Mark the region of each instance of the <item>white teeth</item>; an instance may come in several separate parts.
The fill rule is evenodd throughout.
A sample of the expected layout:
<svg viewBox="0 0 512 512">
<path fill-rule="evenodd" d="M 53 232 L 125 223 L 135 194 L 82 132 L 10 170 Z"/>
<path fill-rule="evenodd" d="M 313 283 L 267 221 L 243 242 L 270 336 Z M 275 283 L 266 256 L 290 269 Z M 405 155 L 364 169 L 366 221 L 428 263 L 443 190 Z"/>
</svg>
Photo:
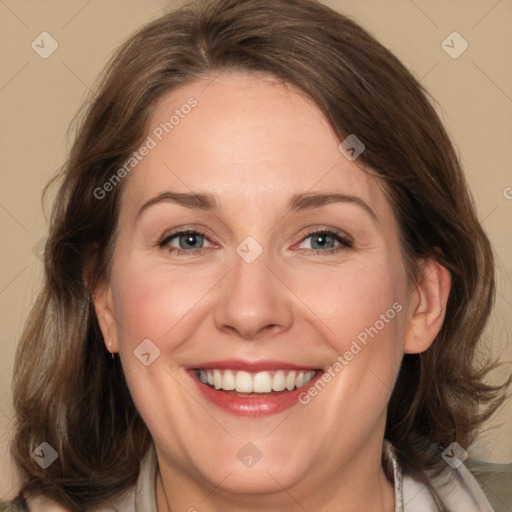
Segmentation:
<svg viewBox="0 0 512 512">
<path fill-rule="evenodd" d="M 296 371 L 290 371 L 287 376 L 286 379 L 286 388 L 291 391 L 292 390 L 295 388 L 296 382 Z"/>
<path fill-rule="evenodd" d="M 238 392 L 253 393 L 253 386 L 252 377 L 249 372 L 241 371 L 237 371 L 235 379 L 236 391 Z"/>
<path fill-rule="evenodd" d="M 241 393 L 269 393 L 272 391 L 280 392 L 286 390 L 292 391 L 309 383 L 315 375 L 315 371 L 278 370 L 274 371 L 264 371 L 253 373 L 228 369 L 212 369 L 202 370 L 198 370 L 198 377 L 201 382 L 210 386 L 218 390 L 230 391 L 234 390 Z"/>
<path fill-rule="evenodd" d="M 257 393 L 269 393 L 272 389 L 272 378 L 269 372 L 259 372 L 254 376 L 253 381 L 253 391 Z"/>
<path fill-rule="evenodd" d="M 230 370 L 225 370 L 224 373 L 222 380 L 222 389 L 227 390 L 234 390 L 235 388 L 235 377 L 232 371 Z"/>
<path fill-rule="evenodd" d="M 222 374 L 220 370 L 214 370 L 213 373 L 213 384 L 215 389 L 221 389 L 222 387 Z"/>
<path fill-rule="evenodd" d="M 278 370 L 274 375 L 272 381 L 272 389 L 275 391 L 283 391 L 286 387 L 286 383 L 285 374 L 283 370 Z"/>
</svg>

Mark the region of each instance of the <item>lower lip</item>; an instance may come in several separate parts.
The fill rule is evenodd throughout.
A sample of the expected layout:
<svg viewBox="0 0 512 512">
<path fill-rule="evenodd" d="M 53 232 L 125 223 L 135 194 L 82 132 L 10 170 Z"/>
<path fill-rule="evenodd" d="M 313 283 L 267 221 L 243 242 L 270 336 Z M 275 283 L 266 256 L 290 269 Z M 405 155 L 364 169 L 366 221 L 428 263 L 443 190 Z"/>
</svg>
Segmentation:
<svg viewBox="0 0 512 512">
<path fill-rule="evenodd" d="M 260 395 L 251 397 L 238 396 L 225 391 L 218 391 L 202 383 L 195 375 L 195 371 L 191 370 L 189 373 L 203 395 L 208 401 L 230 413 L 241 416 L 262 417 L 273 415 L 290 408 L 299 403 L 299 395 L 307 391 L 323 373 L 319 371 L 307 385 L 292 391 L 276 392 L 267 396 Z"/>
</svg>

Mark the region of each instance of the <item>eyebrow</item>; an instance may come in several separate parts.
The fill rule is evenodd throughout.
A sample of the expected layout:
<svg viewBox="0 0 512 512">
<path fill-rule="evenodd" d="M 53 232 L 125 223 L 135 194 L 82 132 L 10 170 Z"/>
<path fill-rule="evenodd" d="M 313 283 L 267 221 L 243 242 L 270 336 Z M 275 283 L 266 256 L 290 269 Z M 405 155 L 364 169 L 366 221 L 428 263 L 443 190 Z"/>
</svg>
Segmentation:
<svg viewBox="0 0 512 512">
<path fill-rule="evenodd" d="M 358 206 L 368 213 L 374 222 L 378 223 L 378 218 L 374 212 L 365 201 L 356 196 L 334 193 L 301 193 L 293 196 L 289 204 L 289 209 L 293 211 L 299 211 L 317 208 L 334 203 L 351 203 Z M 191 209 L 210 210 L 214 210 L 218 208 L 218 202 L 214 195 L 209 193 L 186 193 L 164 192 L 154 197 L 143 204 L 137 213 L 136 218 L 138 219 L 144 211 L 159 203 L 174 203 Z"/>
<path fill-rule="evenodd" d="M 334 203 L 351 203 L 358 206 L 368 213 L 374 222 L 378 224 L 378 217 L 366 202 L 359 197 L 350 195 L 334 193 L 304 193 L 294 195 L 291 200 L 289 208 L 293 211 L 297 211 L 317 208 Z"/>
<path fill-rule="evenodd" d="M 138 219 L 144 211 L 159 203 L 174 203 L 191 209 L 210 210 L 215 210 L 218 206 L 216 198 L 211 194 L 207 193 L 185 193 L 163 192 L 144 203 L 138 211 L 136 217 Z"/>
</svg>

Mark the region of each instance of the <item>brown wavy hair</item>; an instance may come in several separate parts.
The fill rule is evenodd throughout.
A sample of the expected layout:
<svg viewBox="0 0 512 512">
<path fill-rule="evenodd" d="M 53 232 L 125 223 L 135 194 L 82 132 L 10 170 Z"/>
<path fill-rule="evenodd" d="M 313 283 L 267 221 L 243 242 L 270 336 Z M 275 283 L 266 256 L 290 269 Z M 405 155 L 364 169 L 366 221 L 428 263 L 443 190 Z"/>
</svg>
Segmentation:
<svg viewBox="0 0 512 512">
<path fill-rule="evenodd" d="M 422 354 L 405 356 L 389 405 L 386 436 L 396 448 L 407 471 L 418 474 L 427 482 L 426 471 L 440 462 L 439 449 L 454 441 L 467 448 L 477 429 L 503 399 L 500 389 L 482 382 L 491 365 L 475 366 L 476 346 L 491 309 L 495 291 L 492 249 L 476 215 L 461 167 L 448 136 L 421 85 L 394 55 L 352 20 L 312 0 L 208 0 L 189 5 L 156 19 L 132 36 L 112 58 L 77 122 L 76 136 L 67 161 L 50 186 L 58 185 L 45 253 L 43 287 L 29 317 L 17 351 L 14 374 L 15 435 L 11 450 L 22 476 L 22 493 L 44 493 L 76 512 L 116 496 L 135 483 L 141 458 L 152 439 L 133 403 L 118 358 L 113 362 L 105 348 L 91 298 L 97 283 L 108 278 L 121 194 L 127 177 L 100 201 L 93 192 L 114 175 L 147 136 L 149 118 L 158 100 L 168 91 L 200 78 L 213 79 L 219 72 L 233 70 L 268 74 L 303 91 L 319 107 L 341 140 L 354 133 L 367 147 L 358 159 L 386 182 L 386 190 L 399 222 L 403 253 L 413 279 L 419 260 L 433 256 L 450 271 L 452 282 L 444 325 L 431 347 Z M 60 454 L 51 466 L 44 470 L 32 460 L 30 453 L 45 440 Z"/>
</svg>

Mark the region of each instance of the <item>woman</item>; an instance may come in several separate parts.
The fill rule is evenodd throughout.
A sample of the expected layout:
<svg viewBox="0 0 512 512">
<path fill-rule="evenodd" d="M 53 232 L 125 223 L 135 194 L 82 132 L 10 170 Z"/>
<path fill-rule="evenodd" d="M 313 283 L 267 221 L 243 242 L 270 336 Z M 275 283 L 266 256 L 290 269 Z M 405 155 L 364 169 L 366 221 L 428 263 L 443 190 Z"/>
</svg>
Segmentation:
<svg viewBox="0 0 512 512">
<path fill-rule="evenodd" d="M 45 285 L 29 320 L 17 355 L 14 393 L 18 427 L 12 451 L 25 482 L 15 505 L 29 510 L 210 511 L 374 510 L 378 511 L 493 510 L 462 461 L 477 428 L 500 404 L 500 391 L 482 383 L 487 370 L 474 370 L 474 350 L 490 311 L 494 292 L 492 251 L 474 212 L 465 181 L 449 139 L 419 84 L 395 57 L 352 21 L 311 0 L 219 0 L 189 6 L 156 20 L 136 34 L 116 53 L 87 109 L 60 181 L 45 257 Z M 489 402 L 483 413 L 475 412 L 481 402 Z"/>
</svg>

